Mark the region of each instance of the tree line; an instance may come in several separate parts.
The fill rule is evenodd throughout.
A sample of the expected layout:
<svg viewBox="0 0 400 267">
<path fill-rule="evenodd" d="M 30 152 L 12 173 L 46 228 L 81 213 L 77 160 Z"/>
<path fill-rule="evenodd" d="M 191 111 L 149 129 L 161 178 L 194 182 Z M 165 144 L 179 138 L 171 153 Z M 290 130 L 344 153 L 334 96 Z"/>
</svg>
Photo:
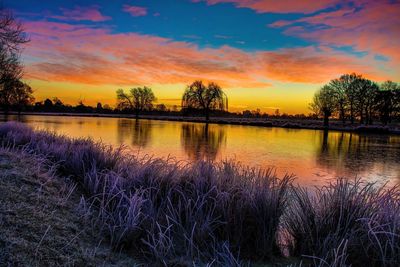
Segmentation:
<svg viewBox="0 0 400 267">
<path fill-rule="evenodd" d="M 188 85 L 183 94 L 182 98 L 181 111 L 183 114 L 198 113 L 202 113 L 205 117 L 206 121 L 209 121 L 210 114 L 211 112 L 226 111 L 228 110 L 228 98 L 219 85 L 213 82 L 206 84 L 200 80 L 196 80 L 192 84 Z M 134 112 L 137 119 L 141 112 L 151 110 L 153 107 L 153 102 L 157 100 L 151 88 L 145 86 L 143 87 L 139 87 L 133 88 L 126 92 L 122 89 L 118 89 L 116 92 L 117 96 L 117 108 L 120 109 Z"/>
<path fill-rule="evenodd" d="M 338 78 L 332 80 L 328 83 L 320 88 L 314 95 L 310 108 L 316 114 L 323 117 L 324 122 L 324 126 L 329 127 L 329 118 L 333 117 L 337 118 L 344 124 L 349 121 L 352 124 L 357 123 L 369 125 L 373 124 L 374 120 L 379 120 L 385 125 L 392 122 L 395 117 L 400 115 L 400 85 L 391 81 L 387 81 L 380 85 L 358 74 L 353 73 L 343 75 Z"/>
<path fill-rule="evenodd" d="M 12 108 L 16 109 L 20 111 L 25 107 L 33 103 L 34 101 L 33 92 L 32 88 L 21 80 L 23 75 L 23 67 L 20 60 L 20 56 L 22 49 L 22 45 L 28 42 L 29 40 L 20 23 L 16 21 L 11 11 L 5 9 L 0 7 L 0 106 L 6 113 Z"/>
</svg>

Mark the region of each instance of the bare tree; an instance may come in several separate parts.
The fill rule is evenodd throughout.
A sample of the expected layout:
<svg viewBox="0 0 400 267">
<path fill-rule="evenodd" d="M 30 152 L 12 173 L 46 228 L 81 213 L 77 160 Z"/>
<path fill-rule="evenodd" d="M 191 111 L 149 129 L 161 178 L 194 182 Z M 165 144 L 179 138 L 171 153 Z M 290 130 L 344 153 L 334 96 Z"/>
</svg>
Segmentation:
<svg viewBox="0 0 400 267">
<path fill-rule="evenodd" d="M 207 122 L 209 119 L 210 111 L 215 110 L 221 110 L 223 111 L 228 109 L 228 102 L 227 98 L 225 94 L 222 90 L 220 86 L 215 83 L 211 82 L 207 86 L 201 81 L 196 81 L 189 85 L 186 89 L 183 95 L 182 100 L 182 109 L 196 109 L 201 110 L 204 114 Z"/>
<path fill-rule="evenodd" d="M 397 111 L 400 111 L 400 85 L 394 82 L 390 81 L 386 81 L 381 85 L 377 94 L 377 107 L 382 123 L 386 124 L 390 123 L 393 117 Z"/>
<path fill-rule="evenodd" d="M 366 79 L 363 79 L 359 82 L 361 82 L 362 86 L 360 94 L 360 99 L 364 100 L 363 101 L 363 105 L 359 110 L 360 118 L 360 122 L 363 123 L 368 124 L 372 124 L 373 122 L 373 117 L 377 107 L 377 99 L 379 88 L 377 84 L 370 80 Z"/>
<path fill-rule="evenodd" d="M 357 106 L 356 100 L 358 92 L 358 87 L 356 86 L 356 82 L 357 80 L 362 78 L 361 75 L 360 75 L 353 73 L 352 74 L 348 74 L 342 75 L 339 79 L 344 89 L 344 92 L 346 96 L 347 100 L 349 115 L 350 120 L 353 125 L 356 115 L 356 104 Z"/>
<path fill-rule="evenodd" d="M 322 115 L 324 120 L 324 126 L 327 127 L 329 126 L 329 117 L 331 117 L 335 111 L 337 107 L 337 103 L 335 97 L 335 93 L 334 88 L 328 85 L 325 85 L 314 94 L 313 101 L 310 105 L 310 109 L 316 113 L 318 115 Z"/>
<path fill-rule="evenodd" d="M 339 78 L 340 79 L 334 79 L 330 81 L 329 85 L 333 88 L 334 92 L 334 96 L 337 104 L 337 110 L 339 115 L 339 119 L 341 120 L 343 124 L 345 124 L 347 115 L 348 103 L 349 102 L 346 93 L 346 83 L 343 79 Z"/>
<path fill-rule="evenodd" d="M 139 87 L 130 89 L 129 93 L 125 93 L 123 89 L 118 89 L 116 93 L 117 93 L 118 108 L 123 109 L 127 109 L 135 112 L 136 118 L 138 118 L 140 112 L 144 110 L 151 110 L 153 106 L 153 102 L 156 101 L 156 98 L 150 87 L 143 86 L 145 87 Z"/>
<path fill-rule="evenodd" d="M 19 60 L 19 55 L 22 49 L 22 44 L 28 42 L 28 39 L 20 23 L 16 21 L 11 12 L 0 7 L 0 104 L 7 113 L 11 105 L 19 101 L 24 94 L 32 96 L 32 89 L 21 82 L 20 81 L 23 73 L 22 66 Z"/>
<path fill-rule="evenodd" d="M 14 53 L 16 52 L 20 52 L 21 48 L 21 44 L 28 42 L 29 40 L 26 34 L 23 29 L 21 22 L 16 21 L 11 11 L 0 7 L 0 45 L 2 48 Z"/>
</svg>

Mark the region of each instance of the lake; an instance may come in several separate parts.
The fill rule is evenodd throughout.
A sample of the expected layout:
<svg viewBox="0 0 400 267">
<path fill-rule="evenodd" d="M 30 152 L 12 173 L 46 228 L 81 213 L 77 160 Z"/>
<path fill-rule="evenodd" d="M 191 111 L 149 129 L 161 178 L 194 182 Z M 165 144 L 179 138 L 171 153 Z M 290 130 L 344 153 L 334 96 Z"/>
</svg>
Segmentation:
<svg viewBox="0 0 400 267">
<path fill-rule="evenodd" d="M 307 186 L 324 184 L 329 180 L 339 176 L 351 178 L 360 177 L 380 183 L 400 184 L 400 136 L 363 134 L 340 132 L 329 132 L 318 130 L 292 129 L 229 125 L 223 125 L 165 121 L 116 118 L 45 116 L 28 115 L 19 118 L 10 115 L 8 119 L 21 121 L 37 129 L 44 129 L 73 137 L 88 137 L 116 146 L 123 144 L 129 147 L 135 154 L 166 158 L 171 157 L 177 160 L 189 161 L 202 159 L 219 161 L 233 159 L 249 167 L 264 168 L 272 168 L 280 177 L 287 173 L 296 175 L 298 183 Z M 5 121 L 4 116 L 0 120 Z"/>
</svg>

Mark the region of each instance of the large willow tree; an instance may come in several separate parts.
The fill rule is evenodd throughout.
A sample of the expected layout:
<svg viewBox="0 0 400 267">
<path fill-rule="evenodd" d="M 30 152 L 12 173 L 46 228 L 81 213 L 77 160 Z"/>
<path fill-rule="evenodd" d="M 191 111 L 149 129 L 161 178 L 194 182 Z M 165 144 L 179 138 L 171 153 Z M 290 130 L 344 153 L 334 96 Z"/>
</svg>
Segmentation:
<svg viewBox="0 0 400 267">
<path fill-rule="evenodd" d="M 224 111 L 228 109 L 228 101 L 227 97 L 220 86 L 217 84 L 212 82 L 207 85 L 202 82 L 199 80 L 194 82 L 186 88 L 182 98 L 182 109 L 186 110 L 190 109 L 201 110 L 205 116 L 207 122 L 209 120 L 209 116 L 211 111 L 217 110 Z"/>
<path fill-rule="evenodd" d="M 153 102 L 157 100 L 151 88 L 145 86 L 143 87 L 139 87 L 130 89 L 130 91 L 126 93 L 123 89 L 119 89 L 116 91 L 118 104 L 118 108 L 122 109 L 127 109 L 135 112 L 136 118 L 138 118 L 140 112 L 147 110 L 151 110 L 153 107 Z"/>
</svg>

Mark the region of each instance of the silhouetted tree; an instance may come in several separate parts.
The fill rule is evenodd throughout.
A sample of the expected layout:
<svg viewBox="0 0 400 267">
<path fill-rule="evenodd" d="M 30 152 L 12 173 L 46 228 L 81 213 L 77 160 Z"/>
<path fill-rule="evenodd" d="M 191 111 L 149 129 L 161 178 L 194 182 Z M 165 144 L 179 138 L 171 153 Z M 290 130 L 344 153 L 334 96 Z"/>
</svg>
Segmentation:
<svg viewBox="0 0 400 267">
<path fill-rule="evenodd" d="M 28 85 L 17 79 L 9 79 L 4 81 L 4 83 L 0 85 L 0 104 L 7 113 L 11 107 L 17 108 L 18 112 L 21 112 L 23 108 L 29 105 L 33 104 L 34 100 L 32 88 Z"/>
<path fill-rule="evenodd" d="M 14 86 L 13 90 L 12 99 L 13 104 L 17 109 L 19 113 L 25 108 L 33 104 L 35 99 L 33 96 L 33 92 L 32 88 L 28 85 L 20 81 L 17 81 Z"/>
<path fill-rule="evenodd" d="M 314 94 L 313 101 L 310 105 L 311 110 L 312 110 L 318 115 L 322 115 L 324 120 L 324 126 L 327 127 L 329 126 L 329 117 L 335 112 L 337 105 L 334 88 L 328 85 L 325 85 Z"/>
<path fill-rule="evenodd" d="M 346 78 L 342 76 L 338 79 L 334 79 L 330 81 L 329 86 L 333 87 L 335 100 L 337 104 L 337 110 L 339 115 L 339 119 L 341 120 L 344 125 L 346 121 L 346 119 L 348 106 L 348 102 L 349 102 L 347 97 L 346 90 L 347 83 Z"/>
<path fill-rule="evenodd" d="M 157 100 L 151 88 L 145 86 L 143 87 L 132 88 L 129 93 L 125 93 L 123 89 L 118 89 L 116 93 L 117 93 L 118 108 L 123 109 L 127 109 L 135 112 L 136 118 L 138 118 L 140 112 L 144 110 L 151 110 L 153 106 L 153 102 Z"/>
<path fill-rule="evenodd" d="M 396 112 L 400 111 L 400 85 L 391 81 L 386 81 L 380 87 L 380 89 L 377 93 L 377 109 L 379 113 L 382 123 L 386 124 L 391 122 L 392 119 Z"/>
<path fill-rule="evenodd" d="M 177 105 L 173 105 L 171 109 L 172 112 L 177 112 L 178 110 L 178 106 Z"/>
<path fill-rule="evenodd" d="M 166 112 L 167 110 L 167 108 L 165 104 L 160 104 L 156 105 L 156 110 L 160 112 Z"/>
<path fill-rule="evenodd" d="M 364 104 L 363 109 L 360 109 L 361 115 L 360 114 L 360 119 L 361 123 L 370 124 L 374 123 L 373 122 L 373 117 L 377 108 L 377 95 L 378 97 L 379 86 L 375 83 L 367 79 L 363 79 L 362 98 L 364 99 Z"/>
<path fill-rule="evenodd" d="M 374 101 L 378 90 L 378 86 L 371 81 L 362 77 L 360 74 L 356 79 L 354 79 L 352 83 L 353 91 L 352 99 L 354 100 L 353 107 L 354 115 L 359 115 L 360 123 L 364 123 L 368 124 L 368 120 L 369 112 L 373 107 Z"/>
<path fill-rule="evenodd" d="M 343 86 L 345 95 L 346 95 L 349 112 L 349 117 L 352 124 L 354 123 L 357 103 L 357 96 L 359 92 L 359 90 L 358 92 L 359 87 L 357 87 L 357 80 L 361 79 L 362 77 L 363 76 L 353 73 L 351 74 L 347 74 L 343 75 L 339 78 Z"/>
<path fill-rule="evenodd" d="M 45 111 L 51 111 L 53 107 L 53 103 L 50 99 L 46 99 L 44 102 L 44 107 Z"/>
<path fill-rule="evenodd" d="M 23 95 L 23 93 L 29 94 L 30 86 L 29 88 L 24 84 L 20 80 L 22 76 L 22 66 L 19 60 L 19 52 L 20 54 L 22 44 L 28 42 L 28 39 L 25 34 L 20 23 L 15 20 L 12 13 L 4 8 L 0 8 L 0 104 L 7 113 L 11 105 L 16 105 L 18 101 Z M 12 95 L 17 93 L 20 95 Z"/>
<path fill-rule="evenodd" d="M 96 110 L 97 112 L 101 112 L 103 109 L 102 103 L 98 102 L 96 106 Z"/>
<path fill-rule="evenodd" d="M 330 113 L 337 113 L 344 124 L 347 118 L 349 118 L 352 124 L 358 118 L 361 123 L 372 124 L 374 118 L 376 118 L 379 112 L 383 121 L 387 121 L 393 112 L 391 110 L 395 110 L 394 106 L 398 103 L 395 96 L 396 94 L 389 88 L 386 93 L 385 90 L 379 90 L 379 86 L 374 82 L 365 78 L 355 73 L 342 75 L 340 78 L 331 80 L 328 85 L 330 87 L 329 94 L 334 98 L 329 98 L 330 106 L 335 106 L 335 110 Z M 397 87 L 389 82 L 382 87 L 395 88 Z M 315 108 L 321 112 L 318 105 Z"/>
<path fill-rule="evenodd" d="M 201 110 L 204 114 L 207 122 L 209 118 L 210 111 L 215 110 L 219 110 L 224 111 L 228 109 L 228 101 L 226 96 L 222 90 L 220 86 L 215 83 L 211 82 L 207 86 L 201 81 L 194 81 L 191 85 L 187 86 L 182 98 L 182 109 L 196 109 Z"/>
<path fill-rule="evenodd" d="M 29 41 L 29 40 L 20 22 L 16 21 L 11 11 L 4 8 L 0 7 L 0 46 L 1 50 L 7 53 L 12 54 L 18 53 L 21 49 L 20 45 Z"/>
</svg>

